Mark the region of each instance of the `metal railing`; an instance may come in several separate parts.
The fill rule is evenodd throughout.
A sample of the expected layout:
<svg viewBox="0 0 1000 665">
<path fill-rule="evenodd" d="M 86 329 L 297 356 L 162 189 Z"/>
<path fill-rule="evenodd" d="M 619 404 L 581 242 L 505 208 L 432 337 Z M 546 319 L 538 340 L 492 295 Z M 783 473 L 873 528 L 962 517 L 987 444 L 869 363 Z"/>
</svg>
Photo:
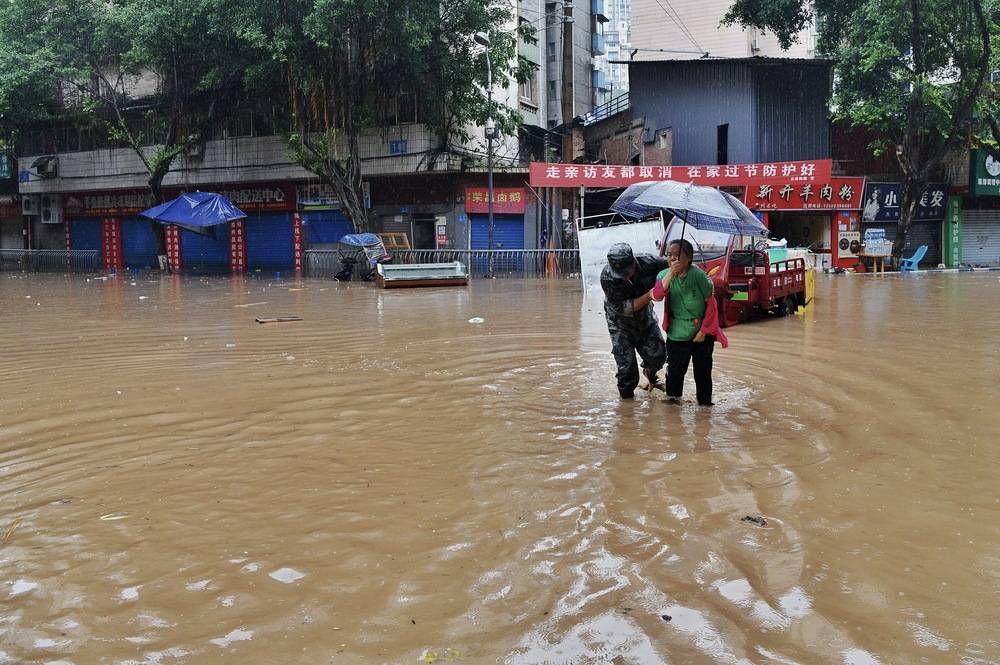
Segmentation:
<svg viewBox="0 0 1000 665">
<path fill-rule="evenodd" d="M 574 249 L 540 250 L 428 250 L 392 250 L 393 264 L 442 263 L 459 261 L 466 265 L 472 278 L 489 277 L 491 261 L 493 276 L 499 278 L 577 277 L 580 272 L 579 251 Z M 342 267 L 337 250 L 306 250 L 305 255 L 305 270 L 309 277 L 334 277 Z"/>
<path fill-rule="evenodd" d="M 0 271 L 11 272 L 69 272 L 92 273 L 101 272 L 103 268 L 103 263 L 100 250 L 36 250 L 0 249 Z"/>
<path fill-rule="evenodd" d="M 626 92 L 593 109 L 592 111 L 583 116 L 582 122 L 584 126 L 589 126 L 606 119 L 630 108 L 630 95 Z"/>
</svg>

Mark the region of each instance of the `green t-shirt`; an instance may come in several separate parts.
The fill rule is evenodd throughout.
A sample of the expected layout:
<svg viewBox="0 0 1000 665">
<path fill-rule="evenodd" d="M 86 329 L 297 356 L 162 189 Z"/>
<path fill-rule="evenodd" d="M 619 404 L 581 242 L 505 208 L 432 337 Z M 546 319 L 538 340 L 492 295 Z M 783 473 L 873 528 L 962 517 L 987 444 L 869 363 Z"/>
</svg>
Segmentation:
<svg viewBox="0 0 1000 665">
<path fill-rule="evenodd" d="M 697 333 L 699 326 L 695 326 L 694 319 L 703 319 L 706 309 L 706 302 L 713 290 L 712 282 L 706 273 L 698 267 L 692 264 L 684 277 L 675 277 L 671 282 L 667 300 L 668 306 L 669 326 L 666 337 L 672 341 L 691 341 Z M 662 280 L 667 274 L 668 270 L 659 272 L 658 279 Z"/>
</svg>

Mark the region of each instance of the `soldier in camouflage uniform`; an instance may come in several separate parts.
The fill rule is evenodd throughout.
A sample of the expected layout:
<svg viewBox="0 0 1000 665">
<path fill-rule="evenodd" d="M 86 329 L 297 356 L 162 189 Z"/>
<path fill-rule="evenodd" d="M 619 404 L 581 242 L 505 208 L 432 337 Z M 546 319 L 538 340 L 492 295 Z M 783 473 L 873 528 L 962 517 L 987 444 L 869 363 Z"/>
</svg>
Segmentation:
<svg viewBox="0 0 1000 665">
<path fill-rule="evenodd" d="M 652 385 L 657 385 L 656 374 L 663 367 L 666 357 L 666 348 L 652 303 L 651 292 L 659 272 L 669 267 L 667 259 L 647 254 L 634 255 L 631 247 L 626 243 L 618 243 L 612 246 L 608 254 L 608 264 L 601 273 L 601 283 L 605 296 L 605 315 L 612 343 L 612 352 L 617 364 L 617 384 L 622 399 L 631 399 L 639 382 L 639 370 L 636 358 L 636 351 L 642 359 L 643 372 Z"/>
</svg>

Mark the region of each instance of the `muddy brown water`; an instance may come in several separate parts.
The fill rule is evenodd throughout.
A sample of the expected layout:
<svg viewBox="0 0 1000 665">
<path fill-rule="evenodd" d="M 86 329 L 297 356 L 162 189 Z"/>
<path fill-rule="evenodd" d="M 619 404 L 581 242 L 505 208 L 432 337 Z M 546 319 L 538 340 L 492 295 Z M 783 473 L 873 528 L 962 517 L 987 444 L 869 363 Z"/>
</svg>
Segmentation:
<svg viewBox="0 0 1000 665">
<path fill-rule="evenodd" d="M 1000 274 L 820 278 L 817 304 L 808 314 L 733 328 L 731 349 L 716 351 L 717 407 L 672 406 L 642 393 L 635 402 L 618 401 L 599 299 L 584 298 L 577 281 L 478 281 L 469 288 L 383 292 L 362 284 L 181 278 L 110 280 L 0 274 L 0 378 L 0 663 L 497 663 L 522 664 L 634 663 L 998 663 L 1000 655 Z M 302 316 L 303 322 L 257 325 L 255 316 Z M 766 527 L 740 520 L 763 515 Z"/>
</svg>

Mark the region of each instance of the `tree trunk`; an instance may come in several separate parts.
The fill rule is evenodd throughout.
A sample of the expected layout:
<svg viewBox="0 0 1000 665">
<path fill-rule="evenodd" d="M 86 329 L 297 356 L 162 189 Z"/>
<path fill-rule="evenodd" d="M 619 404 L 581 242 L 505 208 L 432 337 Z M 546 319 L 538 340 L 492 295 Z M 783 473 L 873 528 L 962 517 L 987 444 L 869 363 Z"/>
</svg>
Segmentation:
<svg viewBox="0 0 1000 665">
<path fill-rule="evenodd" d="M 901 190 L 900 216 L 897 226 L 897 232 L 893 246 L 892 255 L 894 265 L 898 267 L 903 254 L 907 238 L 915 218 L 917 207 L 928 183 L 928 179 L 909 174 L 904 177 Z"/>
<path fill-rule="evenodd" d="M 153 169 L 148 180 L 148 184 L 153 201 L 153 206 L 158 205 L 164 202 L 164 198 L 162 192 L 162 180 L 169 171 L 172 160 L 164 162 L 158 163 Z M 151 220 L 150 222 L 157 246 L 157 254 L 164 257 L 167 255 L 166 236 L 164 224 Z M 167 272 L 169 272 L 169 264 L 167 264 Z"/>
</svg>

